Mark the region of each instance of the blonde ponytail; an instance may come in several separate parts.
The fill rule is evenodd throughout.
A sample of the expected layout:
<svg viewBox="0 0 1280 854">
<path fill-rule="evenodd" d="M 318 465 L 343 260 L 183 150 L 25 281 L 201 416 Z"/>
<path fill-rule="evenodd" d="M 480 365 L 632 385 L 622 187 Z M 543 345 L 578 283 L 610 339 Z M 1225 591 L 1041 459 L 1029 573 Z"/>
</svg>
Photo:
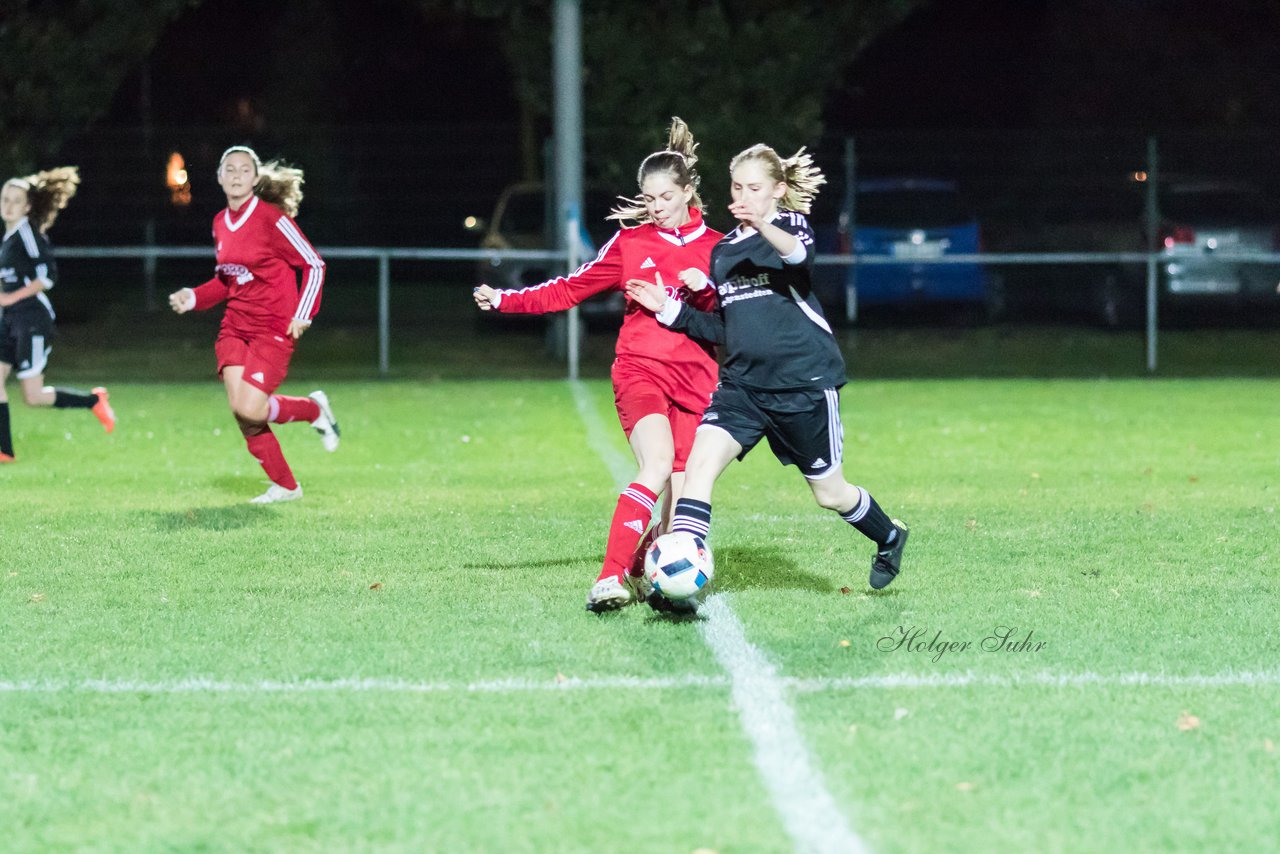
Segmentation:
<svg viewBox="0 0 1280 854">
<path fill-rule="evenodd" d="M 768 145 L 757 144 L 741 152 L 731 160 L 730 172 L 734 171 L 740 164 L 749 160 L 757 160 L 765 165 L 766 171 L 771 179 L 786 186 L 786 192 L 779 202 L 779 208 L 808 214 L 820 186 L 826 183 L 825 176 L 813 162 L 812 156 L 802 148 L 789 158 L 783 159 Z"/>
<path fill-rule="evenodd" d="M 237 145 L 226 149 L 220 157 L 218 169 L 219 174 L 228 156 L 233 153 L 243 153 L 250 157 L 254 165 L 256 174 L 254 192 L 263 200 L 281 209 L 290 217 L 296 217 L 303 197 L 302 185 L 305 181 L 302 169 L 287 166 L 283 161 L 276 159 L 264 164 L 254 150 L 246 146 Z"/>
<path fill-rule="evenodd" d="M 673 117 L 669 130 L 667 146 L 664 150 L 650 154 L 642 163 L 637 174 L 637 184 L 642 187 L 646 178 L 657 173 L 667 174 L 677 186 L 684 188 L 693 187 L 693 193 L 689 205 L 701 211 L 703 204 L 698 192 L 700 177 L 694 169 L 697 162 L 696 150 L 698 146 L 687 124 L 680 117 Z M 647 223 L 651 219 L 642 197 L 631 198 L 619 197 L 620 204 L 612 210 L 607 220 L 633 221 L 639 224 Z"/>
<path fill-rule="evenodd" d="M 60 212 L 77 191 L 80 180 L 78 167 L 70 166 L 42 171 L 23 178 L 12 178 L 5 185 L 13 185 L 27 192 L 29 206 L 28 219 L 39 232 L 44 233 L 52 226 Z"/>
</svg>

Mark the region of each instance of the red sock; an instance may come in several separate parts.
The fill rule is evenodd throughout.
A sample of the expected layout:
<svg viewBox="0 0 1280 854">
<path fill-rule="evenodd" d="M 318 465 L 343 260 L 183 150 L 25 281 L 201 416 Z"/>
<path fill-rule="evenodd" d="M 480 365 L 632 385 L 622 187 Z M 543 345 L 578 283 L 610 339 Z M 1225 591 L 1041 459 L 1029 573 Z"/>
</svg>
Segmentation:
<svg viewBox="0 0 1280 854">
<path fill-rule="evenodd" d="M 287 423 L 297 421 L 311 422 L 317 419 L 320 415 L 319 405 L 313 399 L 306 397 L 291 397 L 279 395 L 270 395 L 269 400 L 269 406 L 268 423 Z"/>
<path fill-rule="evenodd" d="M 630 568 L 639 542 L 649 525 L 657 498 L 655 494 L 639 483 L 632 483 L 620 494 L 611 524 L 602 571 L 599 579 L 613 576 L 621 578 Z"/>
<path fill-rule="evenodd" d="M 248 449 L 261 465 L 270 480 L 281 487 L 291 490 L 297 488 L 297 483 L 285 458 L 278 441 L 270 429 L 266 428 L 262 433 L 246 437 Z"/>
</svg>

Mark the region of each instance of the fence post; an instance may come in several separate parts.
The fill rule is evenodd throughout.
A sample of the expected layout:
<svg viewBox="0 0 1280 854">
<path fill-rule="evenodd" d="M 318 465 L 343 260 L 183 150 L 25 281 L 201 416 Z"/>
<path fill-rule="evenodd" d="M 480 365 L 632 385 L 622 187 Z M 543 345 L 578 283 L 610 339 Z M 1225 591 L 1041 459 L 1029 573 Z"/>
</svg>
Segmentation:
<svg viewBox="0 0 1280 854">
<path fill-rule="evenodd" d="M 1158 231 L 1159 227 L 1158 188 L 1158 152 L 1156 136 L 1148 136 L 1147 150 L 1146 235 L 1147 239 L 1146 338 L 1147 371 L 1153 374 L 1157 368 L 1157 339 L 1158 331 L 1157 314 L 1158 292 Z"/>
<path fill-rule="evenodd" d="M 384 251 L 378 255 L 379 276 L 378 281 L 378 347 L 379 375 L 386 377 L 389 372 L 389 301 L 390 279 L 389 268 L 390 258 L 388 253 Z"/>
</svg>

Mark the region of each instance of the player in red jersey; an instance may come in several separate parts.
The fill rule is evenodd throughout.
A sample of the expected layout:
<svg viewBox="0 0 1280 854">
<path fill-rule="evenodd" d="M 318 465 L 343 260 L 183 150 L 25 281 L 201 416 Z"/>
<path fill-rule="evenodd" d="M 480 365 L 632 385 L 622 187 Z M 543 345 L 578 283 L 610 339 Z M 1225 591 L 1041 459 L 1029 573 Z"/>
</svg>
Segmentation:
<svg viewBox="0 0 1280 854">
<path fill-rule="evenodd" d="M 659 493 L 668 492 L 663 517 L 649 533 L 652 537 L 662 528 L 683 483 L 685 462 L 701 415 L 716 385 L 717 365 L 711 347 L 667 330 L 656 322 L 653 312 L 628 299 L 611 373 L 619 419 L 640 467 L 634 481 L 620 494 L 612 520 L 602 569 L 586 600 L 586 608 L 597 613 L 620 608 L 640 599 L 641 549 Z M 695 142 L 686 124 L 676 117 L 671 124 L 667 149 L 647 156 L 638 172 L 640 198 L 626 200 L 609 218 L 639 223 L 619 230 L 592 260 L 569 275 L 519 290 L 496 290 L 484 284 L 474 290 L 480 309 L 514 313 L 544 313 L 565 310 L 605 290 L 623 290 L 629 279 L 665 274 L 669 296 L 708 311 L 716 302 L 711 288 L 695 293 L 678 286 L 680 272 L 690 268 L 706 271 L 711 250 L 722 235 L 704 224 L 697 188 Z"/>
<path fill-rule="evenodd" d="M 227 208 L 215 215 L 212 228 L 216 246 L 215 277 L 197 288 L 184 288 L 169 295 L 173 311 L 205 310 L 225 301 L 226 309 L 215 345 L 218 369 L 226 389 L 228 401 L 250 451 L 272 481 L 267 491 L 250 502 L 260 504 L 299 499 L 302 494 L 269 423 L 309 422 L 320 434 L 327 450 L 335 451 L 339 442 L 338 426 L 324 391 L 314 391 L 307 397 L 289 397 L 273 393 L 285 378 L 296 340 L 308 329 L 319 307 L 326 266 L 293 220 L 302 196 L 303 173 L 274 161 L 263 164 L 251 148 L 235 146 L 222 153 L 217 178 L 227 197 Z M 304 280 L 300 290 L 297 279 L 300 272 Z"/>
<path fill-rule="evenodd" d="M 45 292 L 52 288 L 57 278 L 56 266 L 46 234 L 60 212 L 75 193 L 80 181 L 77 167 L 64 167 L 6 181 L 0 189 L 0 217 L 5 227 L 0 247 L 0 463 L 12 463 L 15 459 L 10 428 L 8 397 L 4 386 L 11 371 L 15 370 L 27 406 L 90 409 L 109 433 L 114 429 L 115 419 L 105 387 L 94 388 L 90 394 L 44 385 L 44 375 L 55 331 L 53 307 Z"/>
</svg>

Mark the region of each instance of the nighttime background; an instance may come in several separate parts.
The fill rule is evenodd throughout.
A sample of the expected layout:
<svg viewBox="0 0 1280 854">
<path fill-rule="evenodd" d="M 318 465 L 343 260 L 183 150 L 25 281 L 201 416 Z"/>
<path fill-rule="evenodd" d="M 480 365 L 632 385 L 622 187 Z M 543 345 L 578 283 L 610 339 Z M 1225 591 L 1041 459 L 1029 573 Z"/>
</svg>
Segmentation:
<svg viewBox="0 0 1280 854">
<path fill-rule="evenodd" d="M 1146 134 L 1167 134 L 1172 150 L 1189 130 L 1219 143 L 1195 145 L 1207 162 L 1186 165 L 1192 170 L 1252 171 L 1257 133 L 1280 127 L 1280 12 L 1274 4 L 1233 0 L 1208 6 L 1188 0 L 953 0 L 945 3 L 880 0 L 859 5 L 861 17 L 833 22 L 823 7 L 799 4 L 796 25 L 761 20 L 751 4 L 610 4 L 607 12 L 586 4 L 587 173 L 627 193 L 635 160 L 657 144 L 668 113 L 681 112 L 703 140 L 708 193 L 716 202 L 723 155 L 763 137 L 780 148 L 804 143 L 820 152 L 828 173 L 838 173 L 842 138 L 860 135 L 864 171 L 942 172 L 968 181 L 977 201 L 992 201 L 986 184 L 1005 183 L 1029 159 L 1044 164 L 1079 151 L 1078 136 L 1093 134 L 1099 169 L 1140 167 Z M 82 165 L 86 186 L 59 229 L 64 243 L 117 243 L 137 239 L 148 213 L 159 216 L 159 242 L 189 242 L 202 238 L 207 217 L 222 204 L 209 166 L 227 143 L 246 142 L 304 165 L 310 182 L 303 217 L 318 242 L 466 246 L 461 217 L 484 209 L 506 183 L 540 173 L 548 128 L 546 3 L 421 3 L 380 0 L 356 5 L 313 0 L 263 4 L 242 0 L 206 0 L 200 4 L 174 3 L 151 23 L 155 45 L 136 45 L 137 55 L 115 55 L 80 114 L 39 126 L 14 98 L 4 116 L 9 171 L 66 161 Z M 174 211 L 157 179 L 171 150 L 183 153 L 193 180 L 193 204 Z M 790 76 L 768 66 L 778 55 L 806 56 L 806 41 L 838 22 L 842 39 Z M 782 87 L 789 98 L 811 98 L 817 109 L 797 119 L 765 96 Z M 29 15 L 49 14 L 65 3 L 27 4 Z M 653 39 L 631 40 L 628 34 L 650 25 Z M 749 17 L 779 34 L 751 33 Z M 701 5 L 721 10 L 716 20 L 693 9 Z M 39 74 L 10 64 L 6 75 Z M 681 45 L 663 43 L 664 26 Z M 643 41 L 628 54 L 620 45 Z"/>
<path fill-rule="evenodd" d="M 812 212 L 815 225 L 831 233 L 847 202 L 851 177 L 906 176 L 954 181 L 981 230 L 984 249 L 1001 251 L 1142 251 L 1143 188 L 1133 180 L 1148 167 L 1148 141 L 1157 141 L 1162 181 L 1223 180 L 1248 187 L 1270 207 L 1277 196 L 1272 161 L 1280 129 L 1280 6 L 1235 0 L 1209 6 L 1189 0 L 874 0 L 853 4 L 688 3 L 583 4 L 586 177 L 600 198 L 633 191 L 635 163 L 660 145 L 669 115 L 686 117 L 701 143 L 703 191 L 711 224 L 727 228 L 725 166 L 731 153 L 763 140 L 785 153 L 807 145 L 831 179 Z M 466 216 L 488 217 L 504 187 L 545 174 L 552 126 L 548 2 L 374 0 L 360 5 L 314 0 L 262 4 L 244 0 L 171 0 L 144 8 L 99 0 L 90 4 L 32 3 L 13 7 L 0 31 L 0 66 L 12 96 L 0 102 L 1 162 L 12 175 L 65 162 L 80 165 L 85 183 L 53 235 L 62 245 L 203 245 L 223 198 L 213 179 L 218 154 L 233 143 L 304 166 L 308 183 L 299 222 L 318 245 L 475 247 L 481 236 L 462 227 Z M 175 205 L 164 183 L 166 163 L 179 152 L 191 183 L 188 203 Z M 1038 273 L 1019 267 L 1003 276 L 1014 299 L 1051 290 Z M 1128 316 L 1138 316 L 1138 270 L 1126 269 Z M 457 281 L 474 275 L 462 266 L 426 274 Z M 1091 286 L 1076 288 L 1082 300 L 1105 301 Z"/>
</svg>

